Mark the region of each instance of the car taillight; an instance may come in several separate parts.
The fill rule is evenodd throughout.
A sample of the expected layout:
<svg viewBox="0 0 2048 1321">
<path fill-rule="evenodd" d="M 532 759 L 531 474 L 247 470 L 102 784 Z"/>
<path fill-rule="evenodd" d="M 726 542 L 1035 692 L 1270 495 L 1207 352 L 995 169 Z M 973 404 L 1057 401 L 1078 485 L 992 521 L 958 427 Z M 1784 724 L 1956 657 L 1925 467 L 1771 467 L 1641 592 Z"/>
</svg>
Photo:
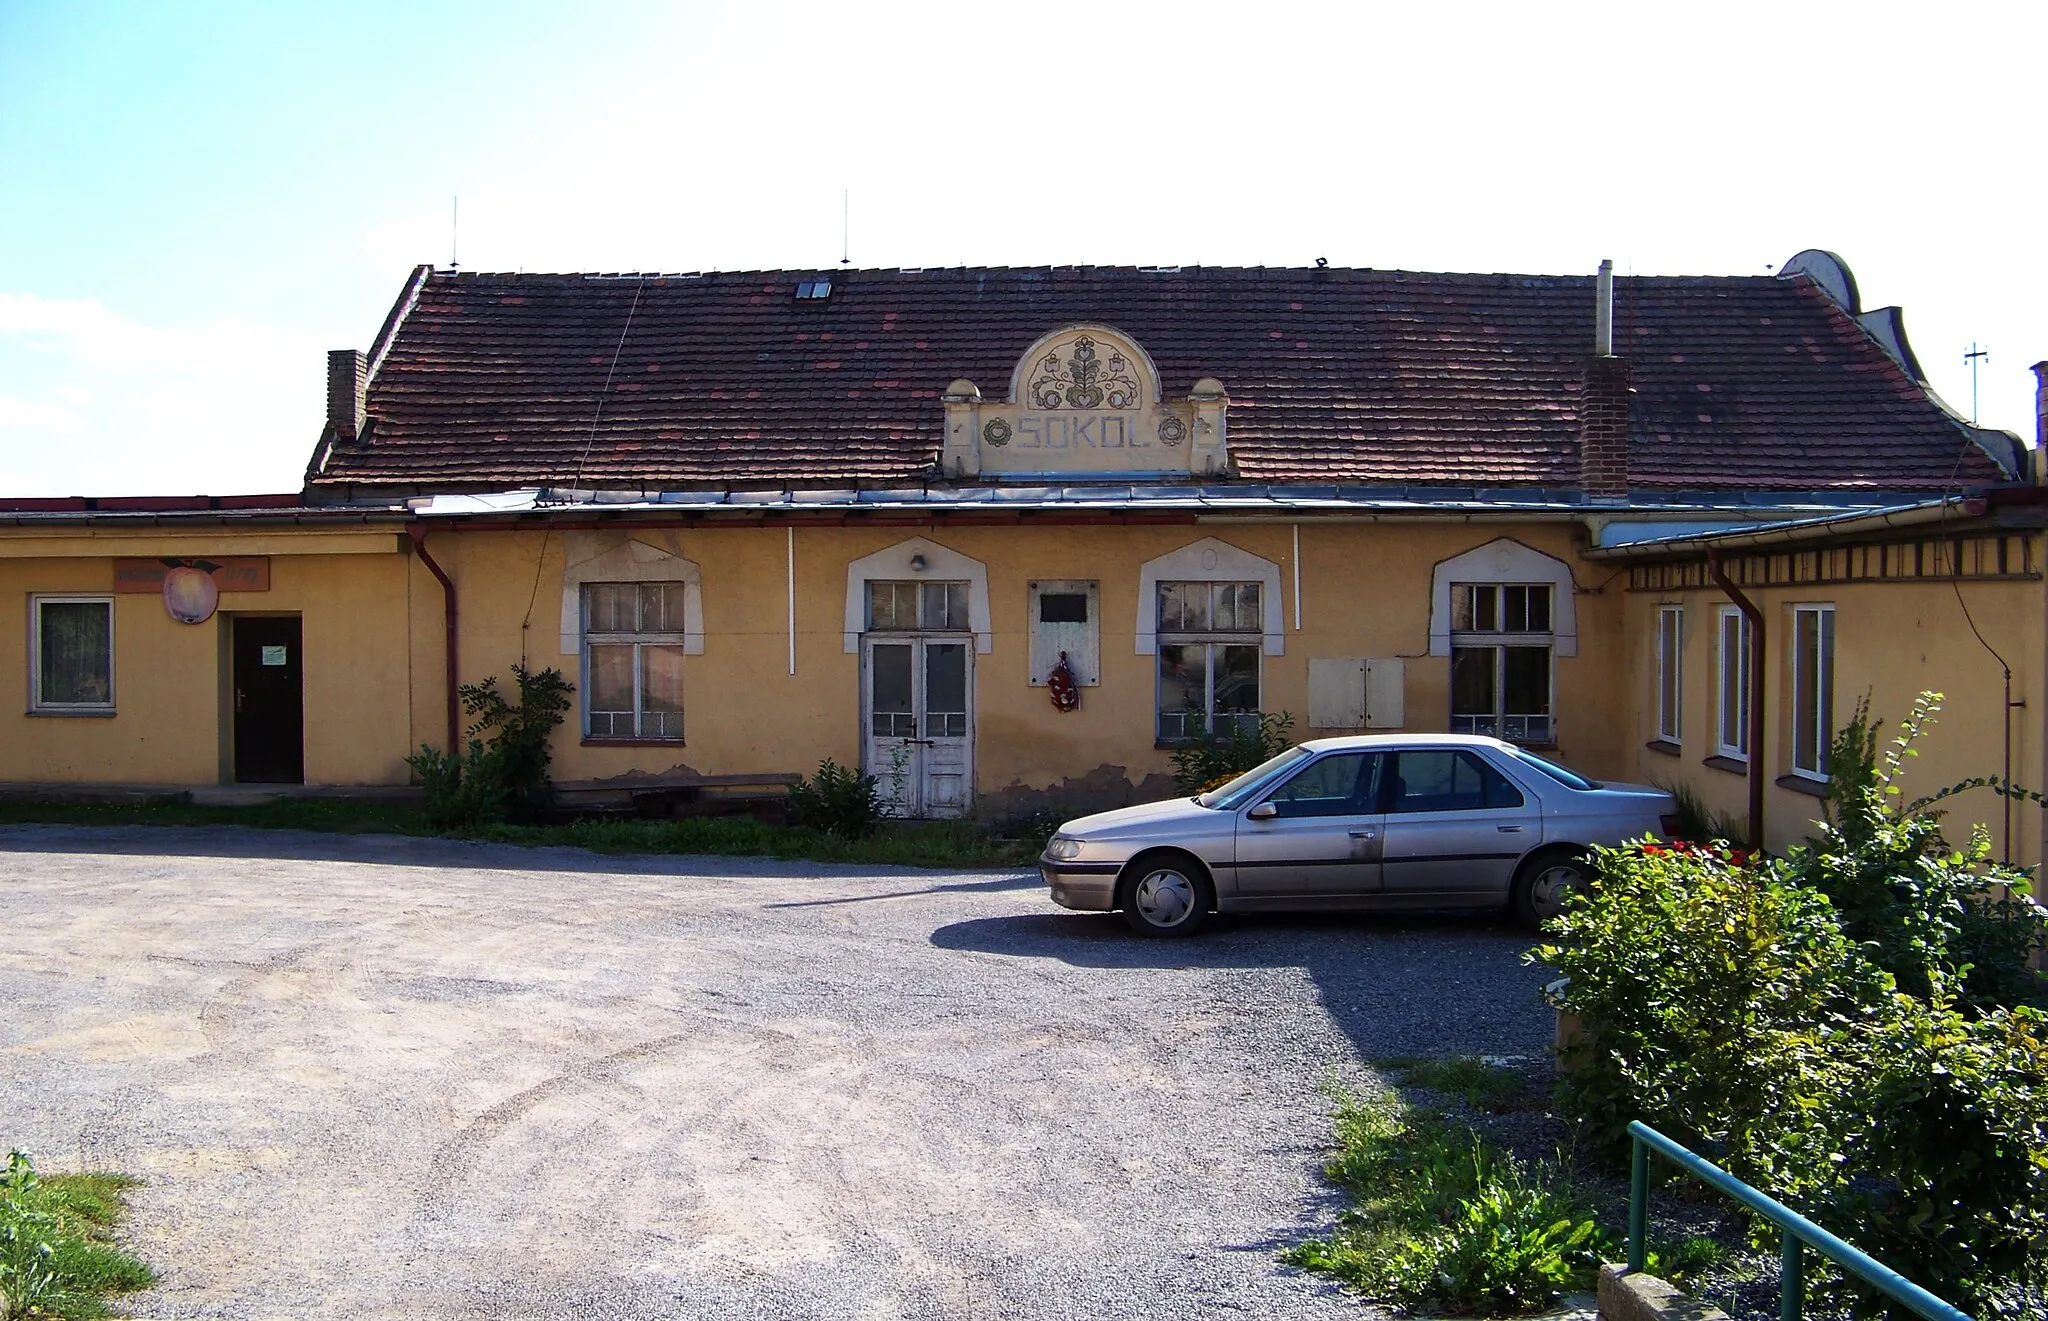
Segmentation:
<svg viewBox="0 0 2048 1321">
<path fill-rule="evenodd" d="M 1676 814 L 1662 814 L 1660 818 L 1660 828 L 1664 839 L 1673 840 L 1677 838 L 1680 826 L 1680 817 Z"/>
</svg>

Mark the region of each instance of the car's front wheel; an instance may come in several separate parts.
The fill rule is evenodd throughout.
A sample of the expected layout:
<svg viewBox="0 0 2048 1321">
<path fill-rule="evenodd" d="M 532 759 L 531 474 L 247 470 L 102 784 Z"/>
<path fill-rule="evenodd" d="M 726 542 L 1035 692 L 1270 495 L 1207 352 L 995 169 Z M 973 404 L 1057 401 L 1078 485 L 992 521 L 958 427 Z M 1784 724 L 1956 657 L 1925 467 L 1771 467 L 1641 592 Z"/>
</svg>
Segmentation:
<svg viewBox="0 0 2048 1321">
<path fill-rule="evenodd" d="M 1516 876 L 1511 895 L 1510 906 L 1516 920 L 1528 928 L 1536 929 L 1562 912 L 1569 893 L 1585 886 L 1592 877 L 1586 854 L 1574 850 L 1549 849 L 1534 854 L 1523 863 Z"/>
<path fill-rule="evenodd" d="M 1146 936 L 1190 936 L 1203 927 L 1215 902 L 1213 887 L 1205 869 L 1191 857 L 1174 854 L 1156 854 L 1140 857 L 1129 868 L 1119 892 L 1120 904 L 1126 921 L 1133 931 Z"/>
</svg>

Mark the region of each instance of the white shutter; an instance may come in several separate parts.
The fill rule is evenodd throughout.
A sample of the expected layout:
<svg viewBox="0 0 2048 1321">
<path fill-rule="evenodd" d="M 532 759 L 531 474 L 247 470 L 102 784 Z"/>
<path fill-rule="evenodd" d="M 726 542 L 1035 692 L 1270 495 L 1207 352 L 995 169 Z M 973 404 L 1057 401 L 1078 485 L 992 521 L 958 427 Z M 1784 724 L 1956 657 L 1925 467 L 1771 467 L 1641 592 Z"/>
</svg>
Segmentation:
<svg viewBox="0 0 2048 1321">
<path fill-rule="evenodd" d="M 1399 729 L 1405 727 L 1405 661 L 1400 658 L 1372 658 L 1363 662 L 1364 726 L 1375 729 Z"/>
<path fill-rule="evenodd" d="M 1351 730 L 1365 727 L 1367 710 L 1366 691 L 1366 661 L 1358 658 L 1311 658 L 1309 662 L 1309 726 L 1314 729 Z"/>
</svg>

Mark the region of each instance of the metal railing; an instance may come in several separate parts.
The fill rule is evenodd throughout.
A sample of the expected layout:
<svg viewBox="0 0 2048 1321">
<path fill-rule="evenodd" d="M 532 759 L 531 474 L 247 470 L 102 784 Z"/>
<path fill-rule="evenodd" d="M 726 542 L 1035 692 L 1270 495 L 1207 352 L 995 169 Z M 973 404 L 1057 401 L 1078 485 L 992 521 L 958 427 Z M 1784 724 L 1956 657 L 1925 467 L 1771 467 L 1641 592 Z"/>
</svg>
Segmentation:
<svg viewBox="0 0 2048 1321">
<path fill-rule="evenodd" d="M 1972 1321 L 1963 1312 L 1839 1238 L 1640 1121 L 1631 1122 L 1632 1158 L 1628 1240 L 1628 1267 L 1634 1273 L 1646 1269 L 1649 1156 L 1652 1150 L 1717 1190 L 1750 1208 L 1782 1230 L 1780 1321 L 1800 1321 L 1804 1307 L 1804 1247 L 1809 1244 L 1850 1274 L 1930 1321 Z"/>
</svg>

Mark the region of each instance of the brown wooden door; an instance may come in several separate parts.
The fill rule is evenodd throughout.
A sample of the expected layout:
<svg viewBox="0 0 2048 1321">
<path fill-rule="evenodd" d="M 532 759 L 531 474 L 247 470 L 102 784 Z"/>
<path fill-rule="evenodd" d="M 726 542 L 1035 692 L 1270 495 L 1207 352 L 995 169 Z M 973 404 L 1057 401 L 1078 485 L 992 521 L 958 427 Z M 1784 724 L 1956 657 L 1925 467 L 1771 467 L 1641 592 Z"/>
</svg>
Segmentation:
<svg viewBox="0 0 2048 1321">
<path fill-rule="evenodd" d="M 303 783 L 303 712 L 301 622 L 300 617 L 237 617 L 233 622 L 234 768 L 238 783 Z"/>
</svg>

